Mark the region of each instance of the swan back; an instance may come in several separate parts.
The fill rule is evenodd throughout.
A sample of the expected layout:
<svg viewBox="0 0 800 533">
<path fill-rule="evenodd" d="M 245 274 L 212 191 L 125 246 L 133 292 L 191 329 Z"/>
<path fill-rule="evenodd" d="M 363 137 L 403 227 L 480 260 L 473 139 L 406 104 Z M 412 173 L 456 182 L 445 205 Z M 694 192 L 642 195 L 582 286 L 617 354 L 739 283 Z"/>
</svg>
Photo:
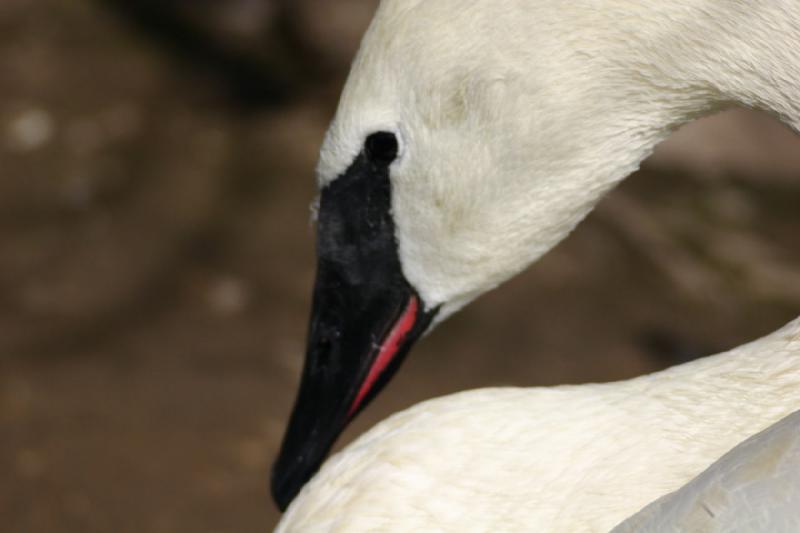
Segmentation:
<svg viewBox="0 0 800 533">
<path fill-rule="evenodd" d="M 526 389 L 505 388 L 470 391 L 419 404 L 382 422 L 337 455 L 331 457 L 292 504 L 279 527 L 278 532 L 309 531 L 607 531 L 660 496 L 675 491 L 740 442 L 800 408 L 800 318 L 766 338 L 725 353 L 643 377 L 618 383 Z"/>
</svg>

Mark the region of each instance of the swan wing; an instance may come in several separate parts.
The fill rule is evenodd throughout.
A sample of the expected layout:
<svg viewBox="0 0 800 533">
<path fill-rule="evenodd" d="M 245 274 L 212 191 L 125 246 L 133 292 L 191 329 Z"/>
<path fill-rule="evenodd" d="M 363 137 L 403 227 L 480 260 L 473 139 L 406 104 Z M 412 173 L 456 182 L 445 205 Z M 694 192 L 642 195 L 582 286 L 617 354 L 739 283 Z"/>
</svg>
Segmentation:
<svg viewBox="0 0 800 533">
<path fill-rule="evenodd" d="M 706 470 L 680 489 L 657 500 L 612 530 L 613 533 L 684 532 L 763 532 L 786 533 L 800 531 L 800 410 L 790 415 L 735 447 Z"/>
</svg>

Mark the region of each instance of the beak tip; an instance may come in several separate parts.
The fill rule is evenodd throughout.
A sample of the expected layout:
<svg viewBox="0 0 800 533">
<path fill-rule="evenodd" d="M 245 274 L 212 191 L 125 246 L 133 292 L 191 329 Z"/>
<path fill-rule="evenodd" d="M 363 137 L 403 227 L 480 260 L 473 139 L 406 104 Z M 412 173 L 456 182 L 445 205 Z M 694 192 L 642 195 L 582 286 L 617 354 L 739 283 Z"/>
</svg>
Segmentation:
<svg viewBox="0 0 800 533">
<path fill-rule="evenodd" d="M 288 507 L 296 496 L 303 484 L 297 482 L 298 478 L 291 470 L 287 471 L 277 463 L 273 466 L 270 485 L 272 497 L 278 508 L 281 512 L 285 512 Z"/>
</svg>

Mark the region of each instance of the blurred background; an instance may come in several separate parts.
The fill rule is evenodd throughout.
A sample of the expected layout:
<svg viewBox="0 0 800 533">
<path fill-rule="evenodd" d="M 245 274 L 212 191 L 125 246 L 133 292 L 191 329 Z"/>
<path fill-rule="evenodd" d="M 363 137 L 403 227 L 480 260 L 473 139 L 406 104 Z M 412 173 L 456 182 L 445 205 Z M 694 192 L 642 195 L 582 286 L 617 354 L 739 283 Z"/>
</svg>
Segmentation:
<svg viewBox="0 0 800 533">
<path fill-rule="evenodd" d="M 374 0 L 2 0 L 0 14 L 0 473 L 0 525 L 8 532 L 252 532 L 269 530 L 279 517 L 268 495 L 268 472 L 293 401 L 301 365 L 314 262 L 309 209 L 317 151 L 360 36 L 378 2 Z M 523 275 L 470 306 L 418 345 L 395 381 L 346 434 L 344 443 L 390 413 L 432 396 L 488 385 L 545 385 L 625 378 L 729 348 L 775 329 L 800 313 L 800 141 L 770 117 L 736 110 L 694 124 L 675 135 L 562 245 Z"/>
</svg>

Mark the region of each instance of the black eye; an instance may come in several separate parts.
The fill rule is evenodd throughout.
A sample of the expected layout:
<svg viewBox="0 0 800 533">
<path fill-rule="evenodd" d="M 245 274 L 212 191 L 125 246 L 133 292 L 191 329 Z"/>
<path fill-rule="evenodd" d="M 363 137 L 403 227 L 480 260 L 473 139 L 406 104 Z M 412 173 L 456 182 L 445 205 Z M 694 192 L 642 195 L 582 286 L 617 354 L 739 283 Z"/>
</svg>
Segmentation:
<svg viewBox="0 0 800 533">
<path fill-rule="evenodd" d="M 377 132 L 368 136 L 365 142 L 365 146 L 367 157 L 376 163 L 389 166 L 397 157 L 399 148 L 397 138 L 393 133 L 387 132 Z"/>
</svg>

